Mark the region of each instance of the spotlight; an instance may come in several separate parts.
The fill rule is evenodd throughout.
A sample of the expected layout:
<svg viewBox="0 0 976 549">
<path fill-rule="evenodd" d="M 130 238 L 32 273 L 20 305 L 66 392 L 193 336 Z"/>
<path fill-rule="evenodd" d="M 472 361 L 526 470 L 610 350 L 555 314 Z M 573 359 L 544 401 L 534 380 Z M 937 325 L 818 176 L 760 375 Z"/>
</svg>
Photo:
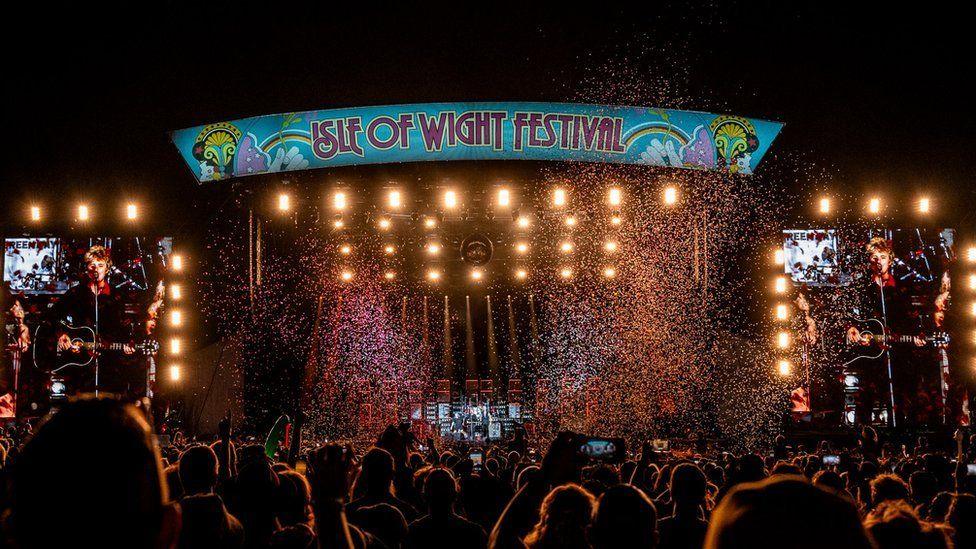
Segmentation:
<svg viewBox="0 0 976 549">
<path fill-rule="evenodd" d="M 787 320 L 788 316 L 788 307 L 784 304 L 780 304 L 776 306 L 775 313 L 777 320 Z"/>
<path fill-rule="evenodd" d="M 787 292 L 787 281 L 785 276 L 777 276 L 774 282 L 774 292 L 781 294 Z"/>
<path fill-rule="evenodd" d="M 384 253 L 387 255 L 393 255 L 396 251 L 394 246 L 389 244 L 384 247 Z"/>
<path fill-rule="evenodd" d="M 170 288 L 170 292 L 171 298 L 175 301 L 181 299 L 182 295 L 181 286 L 177 284 L 173 284 Z"/>
<path fill-rule="evenodd" d="M 565 222 L 566 226 L 570 227 L 574 227 L 575 226 L 577 222 L 577 218 L 574 216 L 567 216 L 565 220 Z"/>
<path fill-rule="evenodd" d="M 500 189 L 498 192 L 498 196 L 497 205 L 500 206 L 510 206 L 510 192 L 506 189 Z"/>
<path fill-rule="evenodd" d="M 280 193 L 278 197 L 278 209 L 283 212 L 290 210 L 291 206 L 290 201 L 290 196 L 286 193 Z"/>
<path fill-rule="evenodd" d="M 333 224 L 335 229 L 340 229 L 344 228 L 345 224 L 342 218 L 337 216 Z"/>
<path fill-rule="evenodd" d="M 560 270 L 560 276 L 564 279 L 568 279 L 572 277 L 573 273 L 572 269 L 568 268 L 569 267 L 565 267 Z"/>
<path fill-rule="evenodd" d="M 480 281 L 483 277 L 483 272 L 480 270 L 471 270 L 470 276 L 473 281 Z"/>
<path fill-rule="evenodd" d="M 39 221 L 41 218 L 41 211 L 40 207 L 36 206 L 31 206 L 30 211 L 31 219 L 34 221 Z"/>
<path fill-rule="evenodd" d="M 179 355 L 181 352 L 181 340 L 178 338 L 172 338 L 170 341 L 170 354 L 175 355 Z"/>
<path fill-rule="evenodd" d="M 790 337 L 789 333 L 785 331 L 782 331 L 777 334 L 777 339 L 776 344 L 778 348 L 784 349 L 789 347 L 790 341 Z"/>
<path fill-rule="evenodd" d="M 781 376 L 786 376 L 790 375 L 791 369 L 791 365 L 789 361 L 785 359 L 778 361 L 778 371 Z"/>
<path fill-rule="evenodd" d="M 528 274 L 526 270 L 522 269 L 518 269 L 515 271 L 515 275 L 516 279 L 520 280 L 524 280 L 527 278 Z"/>
<path fill-rule="evenodd" d="M 344 255 L 348 255 L 351 254 L 352 250 L 351 246 L 348 244 L 344 244 L 340 247 L 339 251 Z"/>
<path fill-rule="evenodd" d="M 138 215 L 137 205 L 131 203 L 126 206 L 126 216 L 128 220 L 133 220 L 137 219 Z"/>
<path fill-rule="evenodd" d="M 919 199 L 918 205 L 919 213 L 926 214 L 930 212 L 930 199 L 927 197 L 923 197 Z"/>
<path fill-rule="evenodd" d="M 881 202 L 879 198 L 872 198 L 869 202 L 868 209 L 871 214 L 878 214 L 881 209 Z"/>
<path fill-rule="evenodd" d="M 181 370 L 179 366 L 174 365 L 170 367 L 169 371 L 170 373 L 170 379 L 175 382 L 180 380 L 181 376 Z"/>
<path fill-rule="evenodd" d="M 171 266 L 174 271 L 181 271 L 183 267 L 183 261 L 182 256 L 178 254 L 171 255 Z"/>
<path fill-rule="evenodd" d="M 976 246 L 972 246 L 967 249 L 966 258 L 967 256 L 967 261 L 971 263 L 976 263 Z"/>
<path fill-rule="evenodd" d="M 607 267 L 603 270 L 603 274 L 605 278 L 613 278 L 615 277 L 617 273 L 614 267 Z"/>
<path fill-rule="evenodd" d="M 426 228 L 432 228 L 436 227 L 437 223 L 436 219 L 433 217 L 428 216 L 427 218 L 426 216 L 424 223 Z"/>
<path fill-rule="evenodd" d="M 78 206 L 77 211 L 77 219 L 80 221 L 85 221 L 89 220 L 90 215 L 89 214 L 89 209 L 87 205 L 82 204 Z"/>
<path fill-rule="evenodd" d="M 664 189 L 664 204 L 670 206 L 676 204 L 677 200 L 677 190 L 674 186 L 669 186 Z"/>
<path fill-rule="evenodd" d="M 426 250 L 429 255 L 436 255 L 441 251 L 441 247 L 437 242 L 432 242 L 427 244 Z"/>
<path fill-rule="evenodd" d="M 517 243 L 515 248 L 516 250 L 519 254 L 524 254 L 528 252 L 529 248 L 528 244 L 524 242 L 521 242 Z"/>
<path fill-rule="evenodd" d="M 340 275 L 340 276 L 342 280 L 347 282 L 352 280 L 353 276 L 354 276 L 352 271 L 348 270 L 343 270 Z"/>
<path fill-rule="evenodd" d="M 446 191 L 444 197 L 444 204 L 446 208 L 451 209 L 455 208 L 457 205 L 457 194 L 453 191 Z"/>
<path fill-rule="evenodd" d="M 396 273 L 393 271 L 389 271 L 385 272 L 384 277 L 387 280 L 394 280 L 396 277 Z"/>
<path fill-rule="evenodd" d="M 819 210 L 821 214 L 829 214 L 831 209 L 831 204 L 830 199 L 825 197 L 820 199 L 819 204 Z"/>
<path fill-rule="evenodd" d="M 177 327 L 182 325 L 182 314 L 180 310 L 172 310 L 170 313 L 170 322 L 171 326 Z"/>
<path fill-rule="evenodd" d="M 612 206 L 618 206 L 621 204 L 622 196 L 621 190 L 618 188 L 611 188 L 609 192 L 608 202 Z"/>
<path fill-rule="evenodd" d="M 785 260 L 785 255 L 783 249 L 779 248 L 774 250 L 774 254 L 773 260 L 774 264 L 779 265 L 783 265 Z"/>
<path fill-rule="evenodd" d="M 622 218 L 618 215 L 613 215 L 610 220 L 611 224 L 614 225 L 620 225 L 622 222 Z"/>
<path fill-rule="evenodd" d="M 429 281 L 434 282 L 438 281 L 440 279 L 441 275 L 440 271 L 435 270 L 431 270 L 427 272 L 427 277 Z"/>
<path fill-rule="evenodd" d="M 553 199 L 552 197 L 553 206 L 558 207 L 562 207 L 566 205 L 567 201 L 567 194 L 565 190 L 561 188 L 556 188 L 553 193 Z"/>
<path fill-rule="evenodd" d="M 524 229 L 529 227 L 531 223 L 530 219 L 526 216 L 519 216 L 517 219 L 517 223 L 518 227 Z"/>
<path fill-rule="evenodd" d="M 618 243 L 612 240 L 604 242 L 604 250 L 608 253 L 612 253 L 616 252 L 618 248 Z"/>
<path fill-rule="evenodd" d="M 378 221 L 378 225 L 380 229 L 385 231 L 390 229 L 391 225 L 391 221 L 386 218 L 382 218 Z"/>
<path fill-rule="evenodd" d="M 568 241 L 563 241 L 565 242 L 561 243 L 560 248 L 561 252 L 565 253 L 569 253 L 573 251 L 573 245 L 572 243 Z"/>
<path fill-rule="evenodd" d="M 346 208 L 347 204 L 346 194 L 342 192 L 336 192 L 333 197 L 333 206 L 335 210 L 342 211 Z"/>
<path fill-rule="evenodd" d="M 393 190 L 388 193 L 388 204 L 390 208 L 397 209 L 401 207 L 401 195 L 399 191 Z"/>
</svg>

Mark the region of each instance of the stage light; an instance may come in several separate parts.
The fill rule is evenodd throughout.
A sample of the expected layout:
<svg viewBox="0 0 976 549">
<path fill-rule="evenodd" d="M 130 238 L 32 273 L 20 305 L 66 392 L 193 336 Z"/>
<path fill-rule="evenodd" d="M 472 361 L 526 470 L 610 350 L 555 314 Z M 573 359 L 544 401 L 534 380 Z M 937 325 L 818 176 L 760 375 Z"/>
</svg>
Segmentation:
<svg viewBox="0 0 976 549">
<path fill-rule="evenodd" d="M 41 211 L 40 207 L 36 206 L 31 206 L 30 211 L 31 219 L 34 221 L 39 221 L 41 218 Z"/>
<path fill-rule="evenodd" d="M 177 355 L 181 354 L 181 340 L 178 338 L 172 338 L 170 341 L 170 354 Z"/>
<path fill-rule="evenodd" d="M 138 216 L 137 206 L 131 203 L 126 206 L 126 215 L 127 219 L 131 220 L 135 220 Z"/>
<path fill-rule="evenodd" d="M 616 225 L 620 225 L 622 222 L 622 218 L 618 215 L 613 215 L 610 220 L 611 224 Z"/>
<path fill-rule="evenodd" d="M 572 269 L 565 267 L 560 270 L 560 276 L 564 279 L 568 279 L 572 277 L 573 273 Z"/>
<path fill-rule="evenodd" d="M 343 218 L 336 218 L 333 224 L 335 229 L 340 229 L 344 228 L 345 225 L 343 220 L 341 219 Z"/>
<path fill-rule="evenodd" d="M 424 223 L 426 228 L 432 228 L 436 227 L 437 223 L 436 219 L 433 217 L 426 217 Z"/>
<path fill-rule="evenodd" d="M 388 271 L 384 274 L 384 278 L 387 280 L 394 280 L 396 277 L 396 273 L 393 271 Z"/>
<path fill-rule="evenodd" d="M 773 259 L 774 264 L 779 265 L 783 265 L 785 260 L 785 256 L 783 248 L 778 248 L 774 250 Z"/>
<path fill-rule="evenodd" d="M 342 280 L 347 282 L 352 280 L 353 276 L 354 276 L 352 271 L 348 270 L 343 270 L 340 275 L 340 276 Z"/>
<path fill-rule="evenodd" d="M 509 190 L 505 189 L 499 189 L 498 194 L 497 206 L 510 206 L 510 194 Z"/>
<path fill-rule="evenodd" d="M 677 200 L 677 187 L 669 186 L 664 189 L 664 204 L 670 206 L 676 204 Z"/>
<path fill-rule="evenodd" d="M 778 304 L 775 309 L 775 315 L 778 320 L 787 320 L 789 312 L 788 311 L 788 307 L 784 304 Z"/>
<path fill-rule="evenodd" d="M 457 194 L 453 191 L 446 191 L 444 197 L 444 204 L 446 208 L 451 209 L 455 208 L 457 205 Z"/>
<path fill-rule="evenodd" d="M 181 286 L 177 284 L 173 284 L 170 288 L 171 299 L 176 300 L 180 300 L 182 296 Z"/>
<path fill-rule="evenodd" d="M 775 292 L 781 294 L 787 292 L 787 280 L 785 276 L 779 276 L 775 278 L 774 284 L 774 288 Z"/>
<path fill-rule="evenodd" d="M 380 229 L 385 231 L 390 229 L 391 225 L 391 221 L 386 218 L 382 218 L 378 221 L 378 225 Z"/>
<path fill-rule="evenodd" d="M 605 252 L 609 253 L 613 253 L 617 251 L 618 247 L 618 243 L 612 240 L 604 242 L 604 248 Z"/>
<path fill-rule="evenodd" d="M 612 206 L 620 206 L 622 199 L 622 194 L 620 188 L 611 188 L 609 192 L 608 202 Z"/>
<path fill-rule="evenodd" d="M 829 198 L 821 198 L 819 202 L 819 210 L 821 214 L 829 214 L 831 209 L 831 203 Z"/>
<path fill-rule="evenodd" d="M 519 216 L 517 219 L 517 223 L 518 227 L 524 229 L 529 227 L 531 223 L 530 219 L 526 216 Z"/>
<path fill-rule="evenodd" d="M 617 273 L 614 267 L 607 267 L 603 270 L 603 274 L 605 278 L 613 278 L 615 277 Z"/>
<path fill-rule="evenodd" d="M 881 202 L 879 198 L 872 198 L 869 202 L 868 209 L 871 214 L 878 214 L 881 209 Z"/>
<path fill-rule="evenodd" d="M 290 210 L 291 206 L 290 200 L 290 196 L 286 193 L 280 193 L 278 197 L 278 209 L 283 212 Z"/>
<path fill-rule="evenodd" d="M 777 346 L 781 349 L 785 349 L 789 347 L 790 341 L 790 337 L 789 333 L 785 331 L 782 331 L 777 334 Z"/>
<path fill-rule="evenodd" d="M 389 244 L 384 247 L 384 253 L 388 255 L 392 255 L 394 254 L 396 250 L 394 246 Z"/>
<path fill-rule="evenodd" d="M 969 288 L 972 290 L 976 290 L 976 274 L 971 274 L 968 279 L 969 281 Z"/>
<path fill-rule="evenodd" d="M 441 247 L 437 242 L 432 242 L 427 244 L 426 250 L 429 255 L 436 255 L 441 251 Z"/>
<path fill-rule="evenodd" d="M 171 266 L 174 271 L 181 271 L 183 267 L 183 260 L 182 256 L 178 254 L 171 255 Z"/>
<path fill-rule="evenodd" d="M 919 213 L 926 214 L 930 212 L 930 199 L 927 197 L 923 197 L 919 199 L 918 205 Z"/>
<path fill-rule="evenodd" d="M 342 255 L 347 255 L 351 254 L 352 250 L 351 246 L 348 244 L 343 244 L 339 249 L 340 253 L 344 254 Z"/>
<path fill-rule="evenodd" d="M 552 201 L 554 207 L 562 207 L 566 205 L 567 201 L 567 194 L 565 190 L 561 188 L 554 189 Z"/>
<path fill-rule="evenodd" d="M 390 208 L 397 209 L 401 207 L 402 202 L 401 197 L 401 192 L 393 190 L 388 193 L 388 204 Z"/>
<path fill-rule="evenodd" d="M 574 216 L 567 216 L 565 220 L 565 224 L 569 227 L 573 227 L 575 226 L 577 222 L 577 218 Z"/>
<path fill-rule="evenodd" d="M 563 253 L 568 253 L 572 252 L 574 248 L 572 243 L 568 241 L 565 241 L 561 243 L 560 247 L 560 251 Z"/>
<path fill-rule="evenodd" d="M 78 205 L 77 212 L 77 219 L 80 221 L 85 221 L 89 220 L 90 215 L 89 214 L 89 209 L 87 205 Z"/>
<path fill-rule="evenodd" d="M 528 244 L 524 242 L 518 242 L 515 247 L 516 251 L 520 254 L 525 254 L 528 252 L 529 248 Z"/>
<path fill-rule="evenodd" d="M 778 361 L 778 373 L 782 376 L 786 376 L 790 375 L 791 369 L 791 365 L 789 361 L 785 359 Z"/>
<path fill-rule="evenodd" d="M 515 275 L 516 279 L 520 280 L 524 280 L 527 278 L 528 274 L 526 270 L 522 269 L 519 269 L 515 271 Z"/>
<path fill-rule="evenodd" d="M 427 279 L 432 282 L 435 282 L 439 280 L 441 276 L 440 272 L 436 270 L 431 270 L 427 272 Z"/>
<path fill-rule="evenodd" d="M 182 325 L 182 314 L 180 310 L 172 310 L 169 315 L 170 321 L 171 326 L 177 327 Z"/>
<path fill-rule="evenodd" d="M 480 270 L 474 269 L 476 270 L 472 270 L 470 274 L 470 278 L 474 281 L 480 281 L 483 277 L 483 272 Z"/>
<path fill-rule="evenodd" d="M 173 381 L 179 381 L 181 377 L 181 370 L 179 366 L 174 365 L 169 367 L 170 379 Z"/>
<path fill-rule="evenodd" d="M 975 246 L 967 248 L 967 254 L 966 252 L 967 261 L 971 263 L 976 263 L 976 246 Z"/>
<path fill-rule="evenodd" d="M 336 192 L 333 197 L 333 206 L 335 210 L 342 211 L 346 208 L 347 204 L 346 194 L 342 192 Z"/>
</svg>

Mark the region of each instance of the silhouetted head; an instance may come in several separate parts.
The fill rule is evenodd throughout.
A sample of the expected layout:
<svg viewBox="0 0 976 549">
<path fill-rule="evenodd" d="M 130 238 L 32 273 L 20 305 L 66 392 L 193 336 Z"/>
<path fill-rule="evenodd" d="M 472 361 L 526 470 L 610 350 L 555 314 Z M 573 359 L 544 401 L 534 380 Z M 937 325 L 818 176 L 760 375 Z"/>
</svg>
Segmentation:
<svg viewBox="0 0 976 549">
<path fill-rule="evenodd" d="M 650 500 L 641 490 L 629 485 L 617 485 L 608 489 L 602 494 L 597 502 L 589 532 L 589 540 L 594 549 L 615 548 L 644 548 L 653 549 L 657 542 L 657 515 L 655 507 Z"/>
<path fill-rule="evenodd" d="M 677 507 L 682 508 L 697 507 L 705 502 L 707 486 L 705 475 L 698 466 L 692 463 L 683 463 L 672 469 L 669 485 L 671 497 Z"/>
<path fill-rule="evenodd" d="M 383 449 L 374 447 L 367 452 L 362 461 L 362 471 L 358 481 L 363 483 L 364 492 L 368 494 L 378 494 L 389 493 L 391 489 L 394 472 L 394 461 L 392 455 L 387 451 Z"/>
<path fill-rule="evenodd" d="M 525 539 L 525 545 L 531 549 L 544 548 L 588 548 L 586 536 L 595 502 L 591 494 L 576 484 L 566 484 L 553 489 L 544 499 L 541 507 L 539 520 Z"/>
<path fill-rule="evenodd" d="M 443 468 L 437 468 L 430 471 L 425 480 L 423 492 L 425 499 L 432 514 L 445 514 L 450 512 L 458 494 L 458 489 L 456 480 L 450 470 Z"/>
<path fill-rule="evenodd" d="M 218 466 L 217 456 L 209 446 L 194 446 L 184 451 L 180 457 L 178 466 L 179 476 L 185 495 L 191 495 L 211 492 L 217 484 Z"/>
</svg>

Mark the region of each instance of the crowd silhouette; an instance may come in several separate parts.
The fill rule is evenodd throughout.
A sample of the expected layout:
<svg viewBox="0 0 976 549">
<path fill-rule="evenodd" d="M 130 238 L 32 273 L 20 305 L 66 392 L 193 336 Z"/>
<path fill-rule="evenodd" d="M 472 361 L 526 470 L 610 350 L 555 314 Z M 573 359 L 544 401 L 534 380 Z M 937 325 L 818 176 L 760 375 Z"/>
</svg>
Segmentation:
<svg viewBox="0 0 976 549">
<path fill-rule="evenodd" d="M 213 442 L 181 442 L 160 448 L 141 407 L 107 398 L 86 397 L 68 403 L 33 429 L 8 429 L 0 442 L 0 503 L 3 509 L 0 547 L 245 548 L 420 548 L 424 547 L 561 548 L 815 548 L 976 547 L 976 478 L 971 472 L 976 443 L 957 431 L 951 448 L 940 449 L 921 438 L 913 449 L 885 444 L 871 428 L 864 428 L 856 445 L 840 449 L 824 442 L 808 451 L 779 437 L 768 451 L 738 454 L 655 451 L 649 443 L 620 464 L 591 460 L 578 452 L 578 435 L 564 431 L 555 436 L 538 460 L 523 440 L 482 447 L 483 461 L 475 464 L 465 449 L 439 448 L 431 438 L 419 444 L 404 427 L 387 427 L 372 447 L 360 451 L 348 444 L 326 444 L 308 451 L 291 465 L 263 445 L 241 442 L 227 417 Z"/>
</svg>

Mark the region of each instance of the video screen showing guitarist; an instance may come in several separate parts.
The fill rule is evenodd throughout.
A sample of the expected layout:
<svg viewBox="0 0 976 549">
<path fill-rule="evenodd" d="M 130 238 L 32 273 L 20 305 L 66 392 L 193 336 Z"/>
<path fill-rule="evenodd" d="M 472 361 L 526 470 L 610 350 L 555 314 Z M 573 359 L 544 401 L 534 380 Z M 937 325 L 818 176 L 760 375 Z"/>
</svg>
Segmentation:
<svg viewBox="0 0 976 549">
<path fill-rule="evenodd" d="M 90 367 L 67 369 L 59 373 L 65 380 L 69 392 L 91 392 L 96 390 L 128 395 L 132 393 L 132 383 L 145 385 L 143 374 L 141 383 L 136 376 L 126 375 L 131 368 L 126 368 L 118 354 L 131 355 L 135 353 L 135 349 L 123 324 L 124 305 L 122 292 L 114 291 L 108 279 L 112 264 L 110 254 L 105 247 L 97 245 L 91 247 L 84 255 L 84 274 L 82 282 L 69 289 L 55 304 L 55 330 L 57 334 L 57 348 L 64 356 L 67 352 L 76 356 L 76 362 L 84 362 L 93 357 L 98 363 L 98 373 L 93 363 Z M 99 344 L 88 347 L 84 343 Z"/>
</svg>

